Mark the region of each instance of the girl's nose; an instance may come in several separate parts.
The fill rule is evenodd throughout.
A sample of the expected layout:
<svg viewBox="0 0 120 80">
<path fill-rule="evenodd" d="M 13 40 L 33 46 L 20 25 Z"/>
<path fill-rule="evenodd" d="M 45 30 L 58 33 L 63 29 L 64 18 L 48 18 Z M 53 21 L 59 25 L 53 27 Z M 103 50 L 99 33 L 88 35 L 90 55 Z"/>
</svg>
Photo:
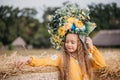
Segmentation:
<svg viewBox="0 0 120 80">
<path fill-rule="evenodd" d="M 68 43 L 68 47 L 72 46 L 72 44 L 70 43 Z"/>
</svg>

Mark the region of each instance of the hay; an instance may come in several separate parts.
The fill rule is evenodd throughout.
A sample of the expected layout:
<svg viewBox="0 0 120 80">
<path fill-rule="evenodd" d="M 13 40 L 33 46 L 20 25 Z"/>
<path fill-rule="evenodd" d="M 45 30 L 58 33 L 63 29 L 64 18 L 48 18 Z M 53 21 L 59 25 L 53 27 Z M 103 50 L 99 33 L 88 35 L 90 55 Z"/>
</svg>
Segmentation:
<svg viewBox="0 0 120 80">
<path fill-rule="evenodd" d="M 46 72 L 44 73 L 29 73 L 31 74 L 28 73 L 17 76 L 11 77 L 4 80 L 59 80 L 58 76 L 59 78 L 58 72 Z"/>
<path fill-rule="evenodd" d="M 108 65 L 104 68 L 93 71 L 95 72 L 95 80 L 119 80 L 120 78 L 120 56 L 119 52 L 120 54 L 120 49 L 100 49 L 101 53 L 103 53 L 104 58 L 106 62 L 106 65 Z"/>
<path fill-rule="evenodd" d="M 1 61 L 0 62 L 0 79 L 3 80 L 58 80 L 59 78 L 59 73 L 58 68 L 50 66 L 43 66 L 37 67 L 33 67 L 26 65 L 22 67 L 24 68 L 19 69 L 14 66 L 14 62 L 17 60 L 23 60 L 23 61 L 25 60 L 27 56 L 25 56 L 17 55 L 15 51 L 14 53 L 9 56 L 3 55 L 0 56 Z M 48 56 L 47 54 L 46 56 Z M 36 77 L 37 76 L 39 77 Z"/>
<path fill-rule="evenodd" d="M 12 54 L 8 56 L 6 55 L 0 55 L 0 79 L 3 80 L 59 80 L 60 76 L 58 68 L 50 66 L 33 67 L 29 66 L 26 65 L 22 68 L 21 69 L 15 68 L 14 63 L 15 61 L 20 59 L 24 61 L 27 57 L 27 56 L 18 55 L 17 52 L 13 52 Z M 95 80 L 119 80 L 120 78 L 120 56 L 119 52 L 120 54 L 120 49 L 100 49 L 100 50 L 104 57 L 107 64 L 107 66 L 105 68 L 96 70 L 94 71 L 95 75 Z M 41 57 L 48 56 L 46 52 L 45 55 L 43 54 L 40 55 Z"/>
</svg>

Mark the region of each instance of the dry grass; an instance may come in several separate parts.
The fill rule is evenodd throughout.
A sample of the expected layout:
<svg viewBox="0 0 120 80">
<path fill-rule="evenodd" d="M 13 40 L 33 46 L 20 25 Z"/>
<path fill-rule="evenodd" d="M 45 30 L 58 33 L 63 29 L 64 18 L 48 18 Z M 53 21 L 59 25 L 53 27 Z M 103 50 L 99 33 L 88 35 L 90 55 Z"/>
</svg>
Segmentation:
<svg viewBox="0 0 120 80">
<path fill-rule="evenodd" d="M 120 49 L 114 49 L 110 48 L 112 49 L 100 49 L 101 53 L 103 53 L 103 55 L 107 65 L 105 68 L 101 69 L 95 71 L 95 75 L 96 73 L 95 78 L 98 80 L 120 80 Z"/>
<path fill-rule="evenodd" d="M 25 65 L 27 66 L 25 66 L 21 69 L 15 68 L 15 66 L 13 64 L 14 61 L 18 60 L 22 59 L 20 60 L 25 60 L 27 56 L 25 55 L 33 55 L 37 56 L 39 55 L 40 57 L 47 56 L 58 53 L 58 51 L 51 49 L 43 49 L 39 50 L 17 50 L 17 52 L 15 51 L 1 51 L 0 60 L 0 79 L 3 80 L 60 80 L 58 79 L 59 75 L 59 72 L 57 68 L 55 67 L 49 67 L 51 66 L 43 67 L 45 66 L 37 67 L 32 67 Z M 120 49 L 100 49 L 100 50 L 104 57 L 107 64 L 107 66 L 105 68 L 97 70 L 95 70 L 96 75 L 95 76 L 95 80 L 119 80 L 120 78 Z M 2 54 L 5 53 L 9 55 Z"/>
</svg>

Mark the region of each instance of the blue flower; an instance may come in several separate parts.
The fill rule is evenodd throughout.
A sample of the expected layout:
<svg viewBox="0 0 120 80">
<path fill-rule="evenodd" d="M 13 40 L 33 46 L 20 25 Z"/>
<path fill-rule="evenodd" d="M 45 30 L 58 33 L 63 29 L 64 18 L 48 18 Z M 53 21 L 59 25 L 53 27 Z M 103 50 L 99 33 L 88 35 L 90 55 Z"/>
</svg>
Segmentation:
<svg viewBox="0 0 120 80">
<path fill-rule="evenodd" d="M 72 24 L 72 30 L 76 31 L 75 30 L 76 28 L 75 24 Z"/>
</svg>

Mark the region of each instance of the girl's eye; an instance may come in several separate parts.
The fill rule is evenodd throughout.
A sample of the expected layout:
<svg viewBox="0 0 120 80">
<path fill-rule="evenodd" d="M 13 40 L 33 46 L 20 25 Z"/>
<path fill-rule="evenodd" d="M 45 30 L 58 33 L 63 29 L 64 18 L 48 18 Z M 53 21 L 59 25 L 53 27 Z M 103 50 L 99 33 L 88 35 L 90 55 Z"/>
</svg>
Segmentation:
<svg viewBox="0 0 120 80">
<path fill-rule="evenodd" d="M 64 43 L 69 43 L 74 44 L 77 42 L 73 41 L 67 41 Z"/>
<path fill-rule="evenodd" d="M 70 42 L 73 44 L 75 44 L 75 42 Z"/>
<path fill-rule="evenodd" d="M 65 43 L 69 43 L 67 40 Z"/>
<path fill-rule="evenodd" d="M 75 44 L 77 42 L 75 41 L 71 41 L 72 44 Z"/>
<path fill-rule="evenodd" d="M 73 41 L 72 44 L 75 44 Z"/>
</svg>

